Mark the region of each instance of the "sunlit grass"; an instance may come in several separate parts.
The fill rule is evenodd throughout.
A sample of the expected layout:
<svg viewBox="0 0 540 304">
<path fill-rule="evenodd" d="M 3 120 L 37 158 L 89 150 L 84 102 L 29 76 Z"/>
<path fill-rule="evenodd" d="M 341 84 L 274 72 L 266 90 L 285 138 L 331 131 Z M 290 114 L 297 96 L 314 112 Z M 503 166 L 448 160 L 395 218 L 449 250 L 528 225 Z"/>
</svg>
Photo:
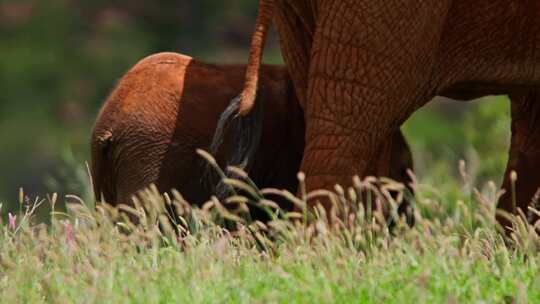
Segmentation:
<svg viewBox="0 0 540 304">
<path fill-rule="evenodd" d="M 520 303 L 540 301 L 538 285 L 540 281 L 538 248 L 540 241 L 533 228 L 515 217 L 516 230 L 509 238 L 498 232 L 494 217 L 496 201 L 500 193 L 495 184 L 490 183 L 478 190 L 468 183 L 466 168 L 462 163 L 463 185 L 457 189 L 452 205 L 436 187 L 415 182 L 416 225 L 409 229 L 402 218 L 391 232 L 379 210 L 364 209 L 359 199 L 359 193 L 377 183 L 384 189 L 400 188 L 394 183 L 368 179 L 363 181 L 357 180 L 351 189 L 337 188 L 334 196 L 335 202 L 349 217 L 333 217 L 330 225 L 325 214 L 311 215 L 309 223 L 289 219 L 305 217 L 302 213 L 282 214 L 266 225 L 250 221 L 243 216 L 245 199 L 234 197 L 223 203 L 213 200 L 200 209 L 191 208 L 178 193 L 162 196 L 153 187 L 140 193 L 135 208 L 124 208 L 125 214 L 105 206 L 90 210 L 83 204 L 72 204 L 66 213 L 52 212 L 50 226 L 32 223 L 32 206 L 37 203 L 54 205 L 59 198 L 52 196 L 43 201 L 28 201 L 21 192 L 21 212 L 0 225 L 0 297 L 4 303 L 34 302 L 134 303 L 294 302 L 451 303 L 474 302 L 495 303 L 499 302 Z M 165 211 L 165 206 L 175 206 L 182 217 L 172 220 Z M 235 230 L 226 230 L 220 224 L 225 219 L 234 222 Z M 124 219 L 127 212 L 140 220 L 135 226 Z M 256 196 L 278 190 L 251 190 Z M 241 188 L 248 184 L 231 180 L 230 185 Z M 303 202 L 289 194 L 281 193 L 292 199 L 302 208 Z M 236 209 L 224 208 L 229 203 L 241 204 Z M 270 211 L 273 204 L 265 202 Z"/>
</svg>

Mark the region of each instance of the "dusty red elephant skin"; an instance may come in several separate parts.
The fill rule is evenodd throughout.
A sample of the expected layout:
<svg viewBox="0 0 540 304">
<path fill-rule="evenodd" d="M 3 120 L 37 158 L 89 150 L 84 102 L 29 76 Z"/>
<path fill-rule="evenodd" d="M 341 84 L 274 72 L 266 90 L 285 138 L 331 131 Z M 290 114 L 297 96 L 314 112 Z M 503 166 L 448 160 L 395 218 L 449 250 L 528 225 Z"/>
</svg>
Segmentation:
<svg viewBox="0 0 540 304">
<path fill-rule="evenodd" d="M 197 148 L 208 149 L 218 118 L 229 102 L 237 93 L 242 84 L 245 66 L 233 65 L 220 66 L 203 63 L 183 55 L 172 53 L 161 53 L 144 59 L 134 66 L 120 81 L 104 105 L 97 119 L 92 136 L 92 169 L 95 192 L 98 197 L 102 194 L 105 201 L 113 204 L 130 202 L 131 195 L 153 183 L 163 192 L 173 189 L 179 190 L 189 202 L 201 203 L 209 198 L 209 192 L 201 181 L 205 162 L 196 153 Z M 263 138 L 256 162 L 253 174 L 254 181 L 262 186 L 274 186 L 278 188 L 291 188 L 296 186 L 296 177 L 303 147 L 303 125 L 302 114 L 296 101 L 285 70 L 279 67 L 265 66 L 262 73 L 261 98 L 272 106 L 272 111 L 265 112 Z M 218 162 L 223 158 L 218 154 Z"/>
<path fill-rule="evenodd" d="M 540 86 L 540 52 L 535 51 L 540 47 L 540 3 L 536 1 L 486 0 L 420 0 L 416 1 L 326 0 L 259 0 L 260 10 L 254 37 L 263 36 L 271 18 L 280 37 L 283 55 L 304 112 L 306 131 L 306 142 L 301 168 L 307 175 L 307 189 L 330 188 L 337 183 L 348 185 L 353 175 L 367 176 L 376 173 L 375 160 L 389 135 L 413 113 L 436 95 L 472 98 L 493 94 L 508 94 L 512 95 L 513 119 L 519 118 L 521 122 L 513 122 L 513 147 L 510 151 L 509 169 L 515 168 L 522 177 L 516 188 L 521 198 L 515 204 L 525 210 L 531 199 L 532 190 L 540 185 L 540 173 L 533 158 L 540 141 L 534 127 L 524 127 L 522 122 L 538 123 L 539 110 L 537 106 L 524 107 L 530 110 L 524 112 L 518 104 L 531 89 Z M 508 195 L 501 199 L 499 207 L 509 212 L 516 212 Z M 246 115 L 253 100 L 246 97 L 242 113 Z M 263 39 L 253 39 L 252 49 L 262 48 Z M 514 148 L 524 142 L 520 138 L 529 138 L 524 145 L 528 147 Z M 250 57 L 250 65 L 258 62 Z"/>
<path fill-rule="evenodd" d="M 212 193 L 202 182 L 204 161 L 194 152 L 198 148 L 205 149 L 209 146 L 220 114 L 242 87 L 244 80 L 245 66 L 235 65 L 212 65 L 195 60 L 190 57 L 174 53 L 161 53 L 143 59 L 124 75 L 105 103 L 98 116 L 92 135 L 92 172 L 95 194 L 111 204 L 130 203 L 130 197 L 154 182 L 162 193 L 173 189 L 178 189 L 189 202 L 199 204 L 205 202 Z M 285 68 L 274 66 L 262 66 L 258 98 L 265 104 L 261 144 L 254 161 L 251 177 L 259 187 L 272 187 L 296 191 L 298 171 L 304 146 L 304 129 L 303 114 L 296 99 L 292 85 Z M 392 168 L 391 177 L 405 183 L 410 182 L 405 170 L 412 168 L 411 152 L 400 131 L 394 135 L 396 144 L 386 154 Z M 218 155 L 218 162 L 222 163 L 224 155 Z M 390 166 L 386 161 L 380 161 L 385 166 Z M 233 144 L 225 141 L 225 146 Z"/>
</svg>

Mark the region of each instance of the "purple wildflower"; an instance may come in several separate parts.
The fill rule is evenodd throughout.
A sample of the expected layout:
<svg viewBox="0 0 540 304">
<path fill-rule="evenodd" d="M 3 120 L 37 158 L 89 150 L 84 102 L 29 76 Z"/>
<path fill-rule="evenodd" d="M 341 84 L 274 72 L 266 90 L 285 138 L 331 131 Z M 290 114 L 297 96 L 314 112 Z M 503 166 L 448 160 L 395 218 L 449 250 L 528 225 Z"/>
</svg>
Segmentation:
<svg viewBox="0 0 540 304">
<path fill-rule="evenodd" d="M 17 227 L 16 222 L 16 220 L 17 216 L 10 213 L 8 213 L 8 226 L 11 230 L 15 231 Z"/>
<path fill-rule="evenodd" d="M 65 233 L 66 241 L 67 243 L 71 243 L 75 241 L 75 237 L 74 230 L 72 224 L 68 221 L 67 220 L 64 224 Z"/>
</svg>

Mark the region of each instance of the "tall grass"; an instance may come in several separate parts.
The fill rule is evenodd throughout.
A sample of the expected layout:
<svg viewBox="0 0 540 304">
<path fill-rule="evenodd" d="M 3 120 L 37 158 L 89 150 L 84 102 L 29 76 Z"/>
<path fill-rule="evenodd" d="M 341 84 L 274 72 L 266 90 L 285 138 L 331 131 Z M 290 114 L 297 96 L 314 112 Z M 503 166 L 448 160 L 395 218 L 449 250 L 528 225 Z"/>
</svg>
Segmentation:
<svg viewBox="0 0 540 304">
<path fill-rule="evenodd" d="M 345 189 L 336 186 L 336 191 L 306 193 L 300 198 L 275 189 L 258 190 L 242 180 L 227 180 L 228 185 L 257 197 L 273 216 L 273 220 L 264 224 L 245 217 L 249 199 L 238 195 L 221 202 L 214 198 L 201 208 L 191 207 L 178 192 L 162 195 L 153 187 L 139 193 L 133 207 L 112 208 L 104 204 L 89 210 L 83 202 L 70 205 L 66 213 L 52 212 L 50 225 L 32 223 L 32 213 L 36 204 L 54 205 L 58 199 L 55 195 L 41 201 L 29 201 L 21 191 L 21 212 L 0 225 L 0 299 L 6 303 L 37 302 L 66 303 L 140 303 L 289 302 L 458 303 L 464 302 L 485 303 L 520 303 L 540 301 L 539 240 L 533 228 L 520 217 L 514 217 L 515 231 L 507 237 L 500 233 L 494 218 L 496 201 L 500 194 L 493 182 L 479 191 L 467 183 L 466 169 L 462 166 L 464 185 L 454 204 L 441 203 L 444 197 L 436 188 L 415 182 L 415 225 L 409 228 L 403 218 L 396 218 L 396 225 L 390 231 L 386 218 L 395 212 L 378 208 L 384 200 L 393 206 L 401 196 L 388 196 L 388 190 L 402 191 L 403 187 L 391 181 L 370 178 L 363 180 L 355 179 L 353 187 Z M 340 211 L 328 216 L 321 210 L 308 214 L 304 199 L 320 195 L 330 195 Z M 265 193 L 279 193 L 294 202 L 304 212 L 294 213 L 277 212 L 273 203 L 263 199 Z M 373 208 L 364 208 L 365 189 L 376 189 L 382 189 L 372 192 Z M 172 218 L 166 210 L 173 206 L 180 216 Z M 222 225 L 225 220 L 234 224 L 227 229 Z M 128 218 L 137 219 L 137 225 L 131 223 Z"/>
</svg>

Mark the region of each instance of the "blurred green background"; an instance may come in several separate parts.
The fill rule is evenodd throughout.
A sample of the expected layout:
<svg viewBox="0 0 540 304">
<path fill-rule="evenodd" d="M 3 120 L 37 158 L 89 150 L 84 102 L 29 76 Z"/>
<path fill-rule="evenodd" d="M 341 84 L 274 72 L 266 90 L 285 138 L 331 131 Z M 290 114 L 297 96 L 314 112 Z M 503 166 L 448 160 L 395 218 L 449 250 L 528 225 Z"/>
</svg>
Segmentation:
<svg viewBox="0 0 540 304">
<path fill-rule="evenodd" d="M 89 136 L 93 121 L 101 104 L 121 75 L 140 59 L 152 53 L 163 51 L 177 51 L 211 62 L 246 62 L 250 35 L 254 22 L 257 0 L 163 0 L 159 1 L 125 0 L 110 1 L 56 0 L 41 1 L 0 0 L 0 104 L 0 201 L 9 206 L 4 211 L 15 208 L 21 186 L 29 197 L 44 197 L 47 193 L 58 192 L 61 197 L 70 192 L 88 199 L 88 180 L 85 164 L 89 159 Z M 499 181 L 504 168 L 509 138 L 509 107 L 507 97 L 490 97 L 474 102 L 439 101 L 431 103 L 412 117 L 403 128 L 414 152 L 416 171 L 422 180 L 438 185 L 447 184 L 456 180 L 458 160 L 466 159 L 473 175 L 480 182 L 491 180 Z M 272 35 L 267 49 L 265 61 L 269 63 L 282 63 L 276 36 Z"/>
</svg>

